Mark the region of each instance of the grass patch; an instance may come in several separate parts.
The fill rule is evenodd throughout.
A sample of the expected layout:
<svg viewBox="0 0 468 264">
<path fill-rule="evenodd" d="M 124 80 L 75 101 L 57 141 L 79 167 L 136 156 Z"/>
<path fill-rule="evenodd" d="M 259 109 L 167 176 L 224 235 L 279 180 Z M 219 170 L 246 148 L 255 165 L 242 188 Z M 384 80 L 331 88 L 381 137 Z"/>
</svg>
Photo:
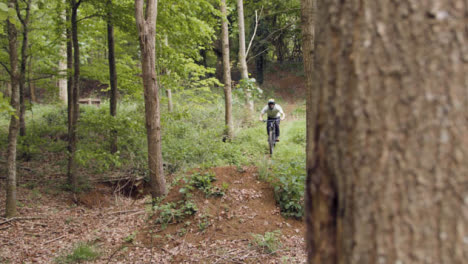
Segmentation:
<svg viewBox="0 0 468 264">
<path fill-rule="evenodd" d="M 81 243 L 77 245 L 76 245 L 72 252 L 67 255 L 63 256 L 60 257 L 56 259 L 56 263 L 62 264 L 73 263 L 79 263 L 87 261 L 92 261 L 96 259 L 100 256 L 100 253 L 95 246 L 87 243 Z"/>
<path fill-rule="evenodd" d="M 280 230 L 276 230 L 272 232 L 266 232 L 264 235 L 260 234 L 252 234 L 253 239 L 252 239 L 250 244 L 258 250 L 263 253 L 272 254 L 276 252 L 282 247 L 281 238 L 281 232 Z"/>
</svg>

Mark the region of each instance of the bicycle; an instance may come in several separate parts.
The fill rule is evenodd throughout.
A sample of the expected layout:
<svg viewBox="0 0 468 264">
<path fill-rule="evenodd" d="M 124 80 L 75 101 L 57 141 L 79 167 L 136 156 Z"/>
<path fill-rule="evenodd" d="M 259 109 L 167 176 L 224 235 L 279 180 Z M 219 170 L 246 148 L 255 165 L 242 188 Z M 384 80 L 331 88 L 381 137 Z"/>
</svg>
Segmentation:
<svg viewBox="0 0 468 264">
<path fill-rule="evenodd" d="M 273 151 L 277 141 L 276 142 L 277 138 L 276 131 L 277 121 L 275 120 L 263 120 L 263 122 L 268 123 L 269 121 L 268 134 L 268 139 L 270 155 L 273 155 Z"/>
</svg>

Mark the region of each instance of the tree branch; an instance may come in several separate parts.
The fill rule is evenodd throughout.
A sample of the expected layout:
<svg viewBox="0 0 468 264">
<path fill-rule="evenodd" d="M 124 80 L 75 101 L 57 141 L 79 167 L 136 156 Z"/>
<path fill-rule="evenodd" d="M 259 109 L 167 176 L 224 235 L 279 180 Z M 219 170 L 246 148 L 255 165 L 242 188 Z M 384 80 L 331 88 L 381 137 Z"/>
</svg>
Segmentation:
<svg viewBox="0 0 468 264">
<path fill-rule="evenodd" d="M 96 13 L 91 15 L 90 15 L 77 20 L 77 24 L 78 23 L 84 20 L 96 17 L 103 17 L 102 14 Z"/>
<path fill-rule="evenodd" d="M 251 47 L 254 39 L 255 38 L 258 27 L 259 21 L 260 20 L 258 14 L 257 10 L 255 10 L 255 20 L 256 22 L 254 31 L 251 39 L 248 46 L 245 57 L 247 58 Z M 263 5 L 260 12 L 260 17 L 261 17 L 263 10 Z"/>
<path fill-rule="evenodd" d="M 18 18 L 23 26 L 25 25 L 25 21 L 22 16 L 21 14 L 21 10 L 20 10 L 18 1 L 16 0 L 13 2 L 15 3 L 15 7 L 17 15 Z"/>
<path fill-rule="evenodd" d="M 267 41 L 273 37 L 277 32 L 280 32 L 290 27 L 295 24 L 295 22 L 291 22 L 293 23 L 290 23 L 283 27 L 274 31 L 268 35 L 268 36 L 258 42 L 261 42 L 259 43 Z"/>
<path fill-rule="evenodd" d="M 1 64 L 10 76 L 11 76 L 11 72 L 8 68 L 7 65 L 6 65 L 2 62 L 0 62 L 0 66 Z"/>
<path fill-rule="evenodd" d="M 260 55 L 268 51 L 270 49 L 268 48 L 263 51 L 251 57 L 246 61 L 249 62 Z"/>
</svg>

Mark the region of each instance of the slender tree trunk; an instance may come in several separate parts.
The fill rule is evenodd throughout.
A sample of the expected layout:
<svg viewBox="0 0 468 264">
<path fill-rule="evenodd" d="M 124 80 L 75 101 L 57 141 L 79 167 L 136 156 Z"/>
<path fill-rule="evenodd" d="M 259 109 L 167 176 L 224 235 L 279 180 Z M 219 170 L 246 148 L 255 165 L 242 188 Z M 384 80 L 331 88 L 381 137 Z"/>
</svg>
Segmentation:
<svg viewBox="0 0 468 264">
<path fill-rule="evenodd" d="M 245 31 L 244 14 L 243 5 L 243 0 L 237 0 L 238 16 L 239 39 L 239 59 L 241 75 L 241 79 L 249 79 L 248 68 L 246 60 L 246 54 Z M 249 110 L 252 114 L 254 110 L 254 104 L 251 93 L 247 91 L 246 95 L 247 105 Z"/>
<path fill-rule="evenodd" d="M 71 3 L 67 0 L 66 9 L 66 25 L 67 23 L 66 32 L 66 38 L 67 68 L 67 103 L 68 125 L 68 136 L 70 139 L 71 132 L 71 128 L 73 111 L 74 107 L 72 99 L 73 97 L 73 51 L 72 36 L 71 29 L 70 24 L 71 26 Z M 69 143 L 68 148 L 69 155 L 71 152 L 70 145 Z"/>
<path fill-rule="evenodd" d="M 58 64 L 60 76 L 58 82 L 59 93 L 59 97 L 60 101 L 67 105 L 68 101 L 68 82 L 67 78 L 68 74 L 67 59 L 67 44 L 63 42 L 60 46 L 60 53 L 59 66 Z M 68 27 L 68 22 L 66 16 L 66 10 L 64 10 L 62 16 L 62 20 L 66 25 L 68 29 Z M 67 35 L 67 29 L 63 33 L 65 34 L 65 38 L 67 38 L 66 33 Z"/>
<path fill-rule="evenodd" d="M 166 89 L 166 94 L 168 101 L 168 110 L 169 112 L 173 112 L 173 105 L 172 94 L 172 90 L 170 89 Z M 169 46 L 169 42 L 168 37 L 166 34 L 164 40 L 164 44 L 167 48 Z M 170 76 L 171 72 L 169 69 L 166 69 L 165 74 L 168 76 Z"/>
<path fill-rule="evenodd" d="M 23 36 L 22 43 L 21 51 L 20 76 L 19 88 L 20 92 L 20 136 L 26 136 L 26 128 L 25 121 L 24 117 L 26 109 L 25 101 L 26 81 L 26 72 L 28 57 L 29 28 L 30 12 L 31 2 L 32 0 L 25 1 L 26 5 L 24 18 L 21 13 L 19 4 L 17 0 L 16 0 L 15 5 L 17 16 L 20 21 L 22 25 L 22 38 Z"/>
<path fill-rule="evenodd" d="M 32 79 L 32 75 L 33 57 L 31 56 L 29 56 L 28 75 L 28 88 L 30 95 L 30 101 L 35 103 L 37 100 L 34 81 L 33 83 Z"/>
<path fill-rule="evenodd" d="M 112 9 L 113 7 L 112 0 L 107 0 L 108 15 L 107 13 L 108 19 L 107 25 L 108 43 L 108 57 L 109 61 L 110 81 L 111 92 L 110 93 L 110 112 L 111 116 L 115 118 L 117 114 L 117 77 L 115 55 L 115 50 L 114 31 Z M 112 154 L 116 153 L 118 149 L 117 142 L 118 138 L 117 137 L 117 131 L 113 128 L 110 133 L 110 138 L 111 152 Z"/>
<path fill-rule="evenodd" d="M 171 89 L 167 89 L 166 92 L 168 100 L 168 110 L 169 112 L 173 112 L 173 106 L 172 93 Z"/>
<path fill-rule="evenodd" d="M 135 0 L 136 20 L 139 36 L 142 65 L 143 80 L 145 95 L 145 110 L 148 146 L 148 161 L 150 176 L 151 193 L 154 200 L 166 194 L 166 184 L 164 176 L 162 156 L 161 134 L 160 115 L 160 108 L 157 79 L 155 65 L 156 61 L 155 46 L 157 7 L 157 0 L 146 0 L 146 13 L 144 10 L 144 0 Z"/>
<path fill-rule="evenodd" d="M 5 215 L 7 218 L 14 217 L 17 213 L 16 204 L 17 200 L 16 195 L 17 191 L 16 170 L 16 163 L 17 141 L 19 126 L 19 122 L 18 117 L 20 112 L 19 97 L 19 86 L 18 63 L 17 40 L 17 30 L 14 24 L 7 20 L 7 26 L 9 42 L 9 51 L 10 69 L 11 85 L 12 89 L 11 96 L 11 105 L 15 110 L 16 116 L 11 116 L 9 128 L 7 155 L 7 174 Z M 15 8 L 15 0 L 10 0 L 8 4 L 9 8 Z"/>
<path fill-rule="evenodd" d="M 468 40 L 466 36 L 466 0 L 419 1 L 332 1 L 318 0 L 316 50 L 317 89 L 321 91 L 314 137 L 314 164 L 309 164 L 308 203 L 307 215 L 314 222 L 309 238 L 309 263 L 344 263 L 348 264 L 387 263 L 440 263 L 463 264 L 468 258 L 467 235 L 468 225 L 467 184 L 468 113 L 465 106 L 468 99 L 466 88 L 468 81 Z"/>
<path fill-rule="evenodd" d="M 12 88 L 11 83 L 12 82 L 7 82 L 6 85 L 6 89 L 4 95 L 6 97 L 10 97 L 11 95 Z"/>
<path fill-rule="evenodd" d="M 76 160 L 75 160 L 77 141 L 77 130 L 79 114 L 80 69 L 80 53 L 78 35 L 78 23 L 77 14 L 80 3 L 75 0 L 71 0 L 71 29 L 73 52 L 73 79 L 72 94 L 71 103 L 73 106 L 71 113 L 71 117 L 69 141 L 69 151 L 68 176 L 68 181 L 71 186 L 73 191 L 76 192 L 78 188 L 78 182 L 76 168 Z"/>
<path fill-rule="evenodd" d="M 221 35 L 222 43 L 223 67 L 224 76 L 223 74 L 224 83 L 225 105 L 225 122 L 227 135 L 229 139 L 232 139 L 233 135 L 232 105 L 231 80 L 230 52 L 229 41 L 229 34 L 227 16 L 226 0 L 221 0 L 221 5 L 220 5 L 222 16 L 221 18 L 222 22 L 222 37 Z"/>
</svg>

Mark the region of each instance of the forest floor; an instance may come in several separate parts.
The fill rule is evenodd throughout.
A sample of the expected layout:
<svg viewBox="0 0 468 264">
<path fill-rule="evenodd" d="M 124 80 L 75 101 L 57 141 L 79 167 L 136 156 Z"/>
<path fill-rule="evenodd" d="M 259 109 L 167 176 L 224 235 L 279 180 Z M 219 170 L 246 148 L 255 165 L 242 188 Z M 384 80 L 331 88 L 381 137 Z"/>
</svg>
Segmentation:
<svg viewBox="0 0 468 264">
<path fill-rule="evenodd" d="M 305 259 L 304 250 L 304 226 L 301 221 L 283 218 L 276 205 L 272 188 L 269 184 L 258 180 L 255 167 L 222 167 L 211 169 L 217 179 L 213 185 L 222 188 L 228 186 L 223 197 L 206 197 L 202 191 L 196 189 L 191 199 L 199 210 L 194 216 L 188 216 L 178 223 L 168 225 L 165 229 L 155 223 L 158 216 L 149 214 L 150 203 L 148 198 L 135 199 L 112 193 L 112 188 L 99 184 L 92 192 L 83 194 L 76 198 L 80 203 L 74 204 L 71 196 L 62 192 L 52 193 L 44 192 L 39 186 L 32 189 L 22 187 L 18 190 L 20 203 L 19 214 L 27 217 L 14 219 L 6 224 L 0 219 L 0 263 L 48 263 L 59 262 L 61 255 L 65 264 L 77 245 L 86 244 L 94 248 L 100 255 L 91 263 L 303 263 Z M 164 202 L 176 203 L 183 200 L 179 184 L 173 187 Z"/>
</svg>

